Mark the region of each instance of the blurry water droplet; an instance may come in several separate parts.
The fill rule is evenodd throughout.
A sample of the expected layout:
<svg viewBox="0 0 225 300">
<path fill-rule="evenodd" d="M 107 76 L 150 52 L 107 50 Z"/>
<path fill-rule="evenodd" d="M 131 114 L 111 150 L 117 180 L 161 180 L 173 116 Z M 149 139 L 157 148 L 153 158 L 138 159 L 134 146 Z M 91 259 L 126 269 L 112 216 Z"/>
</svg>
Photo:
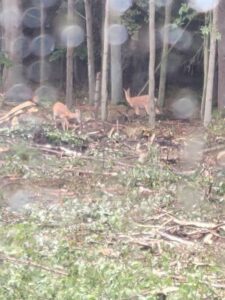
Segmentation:
<svg viewBox="0 0 225 300">
<path fill-rule="evenodd" d="M 31 44 L 31 50 L 35 55 L 40 56 L 45 56 L 49 54 L 54 51 L 55 46 L 55 42 L 52 36 L 45 34 L 46 35 L 41 35 L 34 38 Z M 43 49 L 41 49 L 41 45 L 43 42 Z M 43 53 L 40 52 L 43 50 Z"/>
<path fill-rule="evenodd" d="M 22 102 L 26 100 L 28 100 L 32 98 L 32 91 L 30 87 L 29 88 L 26 84 L 20 83 L 22 84 L 16 84 L 11 87 L 6 93 L 6 98 L 10 101 Z"/>
<path fill-rule="evenodd" d="M 183 31 L 183 35 L 182 35 L 181 39 L 179 39 L 175 45 L 175 49 L 176 48 L 179 50 L 186 50 L 190 48 L 192 44 L 193 40 L 192 42 L 192 37 L 191 33 L 187 31 Z"/>
<path fill-rule="evenodd" d="M 54 5 L 59 1 L 57 0 L 32 0 L 32 4 L 36 6 L 39 6 L 39 8 L 41 3 L 45 8 L 50 7 Z"/>
<path fill-rule="evenodd" d="M 71 47 L 76 47 L 80 45 L 84 40 L 84 33 L 83 28 L 77 25 L 72 25 L 70 26 L 66 26 L 68 27 L 64 28 L 61 34 L 61 40 L 64 46 Z"/>
<path fill-rule="evenodd" d="M 184 50 L 188 49 L 191 46 L 192 42 L 192 37 L 190 33 L 179 27 L 175 27 L 172 25 L 168 25 L 169 33 L 168 41 L 169 45 L 173 45 L 174 46 L 178 49 L 180 50 Z M 163 39 L 165 27 L 164 26 L 161 30 L 161 39 L 163 42 Z"/>
<path fill-rule="evenodd" d="M 12 6 L 11 8 L 3 10 L 0 15 L 0 22 L 3 27 L 7 29 L 12 27 L 16 27 L 16 28 L 20 26 L 21 22 L 21 14 L 19 10 L 15 7 Z"/>
<path fill-rule="evenodd" d="M 171 75 L 172 74 L 176 73 L 180 67 L 182 63 L 183 59 L 181 55 L 174 53 L 170 53 L 168 57 L 167 74 Z"/>
<path fill-rule="evenodd" d="M 172 111 L 174 116 L 179 119 L 183 119 L 192 118 L 196 113 L 197 106 L 197 102 L 196 99 L 195 99 L 190 96 L 191 97 L 188 96 L 177 99 L 173 104 L 172 107 Z"/>
<path fill-rule="evenodd" d="M 111 24 L 109 28 L 109 43 L 113 45 L 120 45 L 122 44 L 127 40 L 128 36 L 127 30 L 125 26 L 124 25 L 116 24 Z"/>
<path fill-rule="evenodd" d="M 25 82 L 25 80 L 22 76 L 22 75 L 24 72 L 24 66 L 21 64 L 15 64 L 10 68 L 11 72 L 11 79 L 14 85 L 15 84 L 20 84 Z"/>
<path fill-rule="evenodd" d="M 184 165 L 188 166 L 189 167 L 196 167 L 196 164 L 200 162 L 202 158 L 203 154 L 203 149 L 205 144 L 204 135 L 203 133 L 197 132 L 195 134 L 186 139 L 185 147 L 184 148 L 182 153 L 181 154 L 181 159 Z"/>
<path fill-rule="evenodd" d="M 122 13 L 126 11 L 132 4 L 132 0 L 111 0 L 109 1 L 110 7 L 110 8 L 116 11 L 117 12 Z"/>
<path fill-rule="evenodd" d="M 29 79 L 34 81 L 35 82 L 40 82 L 40 71 L 41 63 L 40 61 L 36 61 L 29 65 L 27 69 L 27 75 Z M 48 63 L 46 62 L 44 62 L 44 78 L 41 78 L 45 81 L 48 80 L 48 79 L 50 75 L 50 67 Z"/>
<path fill-rule="evenodd" d="M 212 10 L 218 5 L 219 1 L 220 0 L 189 0 L 189 4 L 191 8 L 201 13 L 202 12 L 206 12 Z"/>
<path fill-rule="evenodd" d="M 15 54 L 19 57 L 25 58 L 26 57 L 31 53 L 30 44 L 30 40 L 29 38 L 22 35 L 23 36 L 19 36 L 13 43 L 12 45 L 13 51 L 11 52 Z"/>
<path fill-rule="evenodd" d="M 35 90 L 34 94 L 37 95 L 41 102 L 49 101 L 51 102 L 55 102 L 57 100 L 58 96 L 57 90 L 54 87 L 46 85 L 43 85 L 41 86 Z"/>
<path fill-rule="evenodd" d="M 160 8 L 166 6 L 166 4 L 170 4 L 167 2 L 172 2 L 172 0 L 157 0 L 155 4 L 156 4 L 156 7 Z"/>
<path fill-rule="evenodd" d="M 31 7 L 24 12 L 23 17 L 23 22 L 26 27 L 31 28 L 39 28 L 40 26 L 40 9 L 36 7 Z"/>
</svg>

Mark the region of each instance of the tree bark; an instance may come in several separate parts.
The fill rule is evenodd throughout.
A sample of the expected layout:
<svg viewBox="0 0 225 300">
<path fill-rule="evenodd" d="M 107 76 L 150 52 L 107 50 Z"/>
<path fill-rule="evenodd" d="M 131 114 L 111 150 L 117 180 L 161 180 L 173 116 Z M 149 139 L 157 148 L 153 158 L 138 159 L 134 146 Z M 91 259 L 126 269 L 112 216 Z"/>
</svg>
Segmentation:
<svg viewBox="0 0 225 300">
<path fill-rule="evenodd" d="M 167 67 L 168 57 L 168 49 L 169 31 L 169 27 L 171 16 L 171 11 L 173 2 L 172 0 L 168 0 L 166 5 L 165 8 L 165 16 L 164 27 L 163 44 L 162 55 L 160 73 L 159 91 L 158 102 L 160 107 L 163 107 L 165 103 L 165 98 L 166 78 Z"/>
<path fill-rule="evenodd" d="M 219 110 L 225 109 L 225 1 L 220 1 L 219 5 L 218 14 L 218 29 L 220 33 L 221 37 L 219 41 L 218 42 L 218 106 Z"/>
<path fill-rule="evenodd" d="M 67 47 L 66 60 L 66 103 L 69 108 L 71 108 L 73 104 L 73 64 L 74 48 L 68 43 Z M 74 1 L 72 0 L 68 0 L 67 13 L 68 20 L 68 24 L 71 24 L 73 17 L 73 9 L 74 9 L 73 5 Z"/>
<path fill-rule="evenodd" d="M 12 45 L 21 34 L 21 25 L 19 24 L 21 15 L 21 4 L 20 0 L 12 0 L 10 1 L 6 0 L 2 0 L 2 7 L 3 15 L 4 17 L 4 12 L 11 9 L 16 11 L 16 15 L 12 16 L 11 21 L 8 20 L 8 16 L 4 19 L 3 17 L 4 36 L 4 50 L 9 60 L 13 63 L 11 67 L 4 67 L 3 72 L 3 90 L 6 91 L 15 84 L 18 83 L 18 79 L 22 79 L 22 68 L 17 68 L 16 74 L 12 67 L 21 63 L 22 63 L 22 57 L 17 54 L 12 46 Z"/>
<path fill-rule="evenodd" d="M 149 0 L 149 123 L 152 128 L 156 127 L 155 126 L 155 105 L 154 101 L 155 95 L 154 96 L 155 86 L 155 4 L 154 0 Z"/>
<path fill-rule="evenodd" d="M 208 73 L 209 53 L 209 37 L 208 33 L 207 36 L 205 33 L 204 38 L 203 44 L 204 50 L 203 56 L 204 72 L 204 78 L 202 94 L 201 107 L 201 119 L 205 118 L 204 117 L 205 104 L 206 96 L 207 79 Z M 205 26 L 209 25 L 208 24 L 208 22 L 209 14 L 206 14 L 205 17 Z"/>
<path fill-rule="evenodd" d="M 40 1 L 40 27 L 41 25 L 40 32 L 41 37 L 40 42 L 41 42 L 40 47 L 40 83 L 42 84 L 44 81 L 45 76 L 44 75 L 44 68 L 45 64 L 44 55 L 44 39 L 43 39 L 45 31 L 44 20 L 44 6 L 42 1 Z"/>
<path fill-rule="evenodd" d="M 109 13 L 109 0 L 106 0 L 105 3 L 105 10 L 104 29 L 103 45 L 102 62 L 102 70 L 101 97 L 101 117 L 102 121 L 105 121 L 106 120 L 107 112 L 107 93 L 108 73 L 108 33 Z"/>
<path fill-rule="evenodd" d="M 94 100 L 95 86 L 95 71 L 94 54 L 94 50 L 93 31 L 92 24 L 93 24 L 91 8 L 91 0 L 86 0 L 84 1 L 85 5 L 86 21 L 87 40 L 88 60 L 88 73 L 89 93 L 89 103 L 92 104 L 93 104 Z"/>
<path fill-rule="evenodd" d="M 117 104 L 121 101 L 122 93 L 122 65 L 121 50 L 121 46 L 119 45 L 111 45 L 110 49 L 111 51 L 111 100 L 113 104 Z"/>
<path fill-rule="evenodd" d="M 218 5 L 215 9 L 214 7 L 213 16 L 212 28 L 211 32 L 210 45 L 209 63 L 208 70 L 207 82 L 206 93 L 206 98 L 205 105 L 204 118 L 203 122 L 205 127 L 207 127 L 211 121 L 212 111 L 212 107 L 213 87 L 214 80 L 215 66 L 216 48 L 217 28 L 218 9 Z"/>
</svg>

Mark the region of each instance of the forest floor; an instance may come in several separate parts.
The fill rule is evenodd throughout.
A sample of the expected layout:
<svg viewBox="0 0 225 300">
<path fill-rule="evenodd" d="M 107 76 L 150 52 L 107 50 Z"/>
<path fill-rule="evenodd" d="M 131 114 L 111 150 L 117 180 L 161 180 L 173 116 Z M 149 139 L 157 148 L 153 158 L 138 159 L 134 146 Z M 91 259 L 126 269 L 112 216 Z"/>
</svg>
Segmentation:
<svg viewBox="0 0 225 300">
<path fill-rule="evenodd" d="M 50 112 L 34 109 L 9 119 L 0 125 L 0 276 L 0 299 L 111 299 L 135 299 L 182 300 L 225 299 L 225 133 L 224 118 L 215 116 L 211 126 L 206 130 L 196 121 L 159 120 L 154 131 L 149 128 L 145 118 L 136 117 L 124 122 L 113 122 L 101 123 L 90 118 L 85 120 L 81 126 L 75 126 L 67 132 L 54 128 Z"/>
</svg>

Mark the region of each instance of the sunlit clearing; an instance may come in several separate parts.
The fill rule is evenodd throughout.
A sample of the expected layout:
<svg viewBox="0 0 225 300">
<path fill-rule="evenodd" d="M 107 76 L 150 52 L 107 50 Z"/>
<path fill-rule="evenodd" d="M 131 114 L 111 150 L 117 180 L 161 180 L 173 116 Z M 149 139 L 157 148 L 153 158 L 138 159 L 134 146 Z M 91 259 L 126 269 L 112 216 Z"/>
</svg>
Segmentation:
<svg viewBox="0 0 225 300">
<path fill-rule="evenodd" d="M 124 25 L 116 24 L 111 24 L 109 28 L 109 43 L 113 45 L 120 45 L 122 44 L 127 40 L 128 36 L 127 30 L 125 26 Z"/>
<path fill-rule="evenodd" d="M 132 4 L 132 0 L 109 0 L 110 8 L 115 11 L 119 13 L 122 13 L 126 11 Z"/>
<path fill-rule="evenodd" d="M 57 0 L 32 0 L 32 4 L 36 6 L 39 6 L 39 8 L 42 3 L 43 7 L 48 8 L 46 7 L 50 7 L 54 5 L 59 1 Z"/>
<path fill-rule="evenodd" d="M 41 86 L 34 91 L 35 96 L 38 96 L 39 101 L 42 102 L 55 102 L 57 100 L 58 96 L 57 90 L 54 87 L 46 85 L 43 85 Z"/>
<path fill-rule="evenodd" d="M 8 28 L 16 27 L 14 28 L 16 28 L 20 26 L 22 18 L 21 15 L 20 11 L 12 6 L 10 9 L 3 10 L 0 15 L 0 24 L 5 28 L 8 30 Z"/>
<path fill-rule="evenodd" d="M 34 81 L 35 82 L 40 82 L 40 77 L 41 61 L 36 61 L 29 65 L 27 69 L 27 75 L 29 79 Z M 48 63 L 46 62 L 44 62 L 44 69 L 43 76 L 45 76 L 41 79 L 44 81 L 48 80 L 50 76 L 50 67 Z"/>
<path fill-rule="evenodd" d="M 61 40 L 64 46 L 69 47 L 76 47 L 80 45 L 84 40 L 84 33 L 83 28 L 77 25 L 73 25 L 65 27 L 61 33 Z"/>
<path fill-rule="evenodd" d="M 189 0 L 189 4 L 191 8 L 199 12 L 205 12 L 209 11 L 213 9 L 218 5 L 219 1 L 220 0 Z M 225 0 L 221 0 L 223 1 Z"/>
<path fill-rule="evenodd" d="M 169 33 L 168 40 L 169 45 L 171 45 L 180 50 L 186 50 L 191 47 L 192 41 L 192 35 L 187 31 L 179 27 L 174 27 L 174 25 L 168 25 L 168 29 Z M 160 32 L 160 36 L 163 43 L 163 41 L 165 27 L 163 27 Z"/>
<path fill-rule="evenodd" d="M 13 52 L 16 56 L 24 58 L 28 56 L 31 52 L 30 45 L 30 39 L 27 37 L 22 35 L 17 38 L 17 39 L 13 41 L 12 46 L 12 54 Z"/>
<path fill-rule="evenodd" d="M 20 84 L 16 84 L 11 87 L 7 92 L 6 90 L 6 96 L 7 100 L 12 101 L 20 102 L 31 99 L 32 97 L 32 92 L 31 88 L 26 85 L 22 83 Z"/>
<path fill-rule="evenodd" d="M 176 73 L 180 67 L 183 61 L 183 59 L 181 55 L 175 53 L 171 53 L 168 55 L 168 59 L 167 74 L 170 75 Z"/>
<path fill-rule="evenodd" d="M 155 4 L 156 4 L 156 7 L 160 8 L 166 6 L 166 4 L 170 4 L 173 0 L 157 0 Z"/>
<path fill-rule="evenodd" d="M 196 115 L 196 111 L 198 108 L 198 104 L 197 99 L 191 96 L 192 95 L 188 96 L 189 95 L 176 99 L 172 105 L 172 112 L 175 117 L 179 119 L 183 119 L 192 118 Z"/>
<path fill-rule="evenodd" d="M 41 23 L 40 18 L 40 8 L 32 7 L 31 7 L 24 12 L 23 17 L 23 23 L 26 27 L 31 28 L 39 28 Z"/>
<path fill-rule="evenodd" d="M 33 39 L 33 40 L 31 44 L 31 50 L 36 56 L 40 56 L 42 57 L 47 55 L 54 51 L 55 46 L 55 42 L 52 36 L 51 36 L 47 34 L 43 35 L 40 35 Z"/>
<path fill-rule="evenodd" d="M 204 137 L 203 133 L 196 133 L 196 134 L 190 137 L 186 141 L 184 149 L 182 153 L 181 154 L 181 161 L 186 165 L 189 167 L 195 167 L 197 163 L 198 163 L 201 161 L 203 153 L 203 149 L 205 144 Z"/>
</svg>

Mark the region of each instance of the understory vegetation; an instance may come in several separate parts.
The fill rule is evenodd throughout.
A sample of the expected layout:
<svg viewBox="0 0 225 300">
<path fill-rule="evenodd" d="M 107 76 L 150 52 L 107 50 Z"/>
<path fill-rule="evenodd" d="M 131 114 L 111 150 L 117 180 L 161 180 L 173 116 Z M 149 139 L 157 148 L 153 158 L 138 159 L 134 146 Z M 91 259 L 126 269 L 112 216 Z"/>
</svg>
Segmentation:
<svg viewBox="0 0 225 300">
<path fill-rule="evenodd" d="M 205 143 L 201 158 L 193 165 L 183 162 L 180 154 L 185 144 L 179 137 L 180 124 L 160 124 L 156 129 L 154 138 L 143 136 L 128 138 L 121 132 L 109 133 L 108 129 L 97 134 L 64 132 L 48 127 L 44 129 L 27 128 L 13 129 L 2 128 L 0 134 L 0 191 L 1 207 L 0 230 L 0 299 L 146 299 L 200 299 L 225 299 L 225 260 L 224 231 L 225 199 L 224 168 L 215 163 L 216 155 L 212 146 L 218 141 L 218 146 L 224 145 L 224 134 L 221 123 L 225 121 L 219 117 L 203 135 Z M 195 125 L 183 124 L 182 137 L 186 142 L 196 130 Z"/>
</svg>

